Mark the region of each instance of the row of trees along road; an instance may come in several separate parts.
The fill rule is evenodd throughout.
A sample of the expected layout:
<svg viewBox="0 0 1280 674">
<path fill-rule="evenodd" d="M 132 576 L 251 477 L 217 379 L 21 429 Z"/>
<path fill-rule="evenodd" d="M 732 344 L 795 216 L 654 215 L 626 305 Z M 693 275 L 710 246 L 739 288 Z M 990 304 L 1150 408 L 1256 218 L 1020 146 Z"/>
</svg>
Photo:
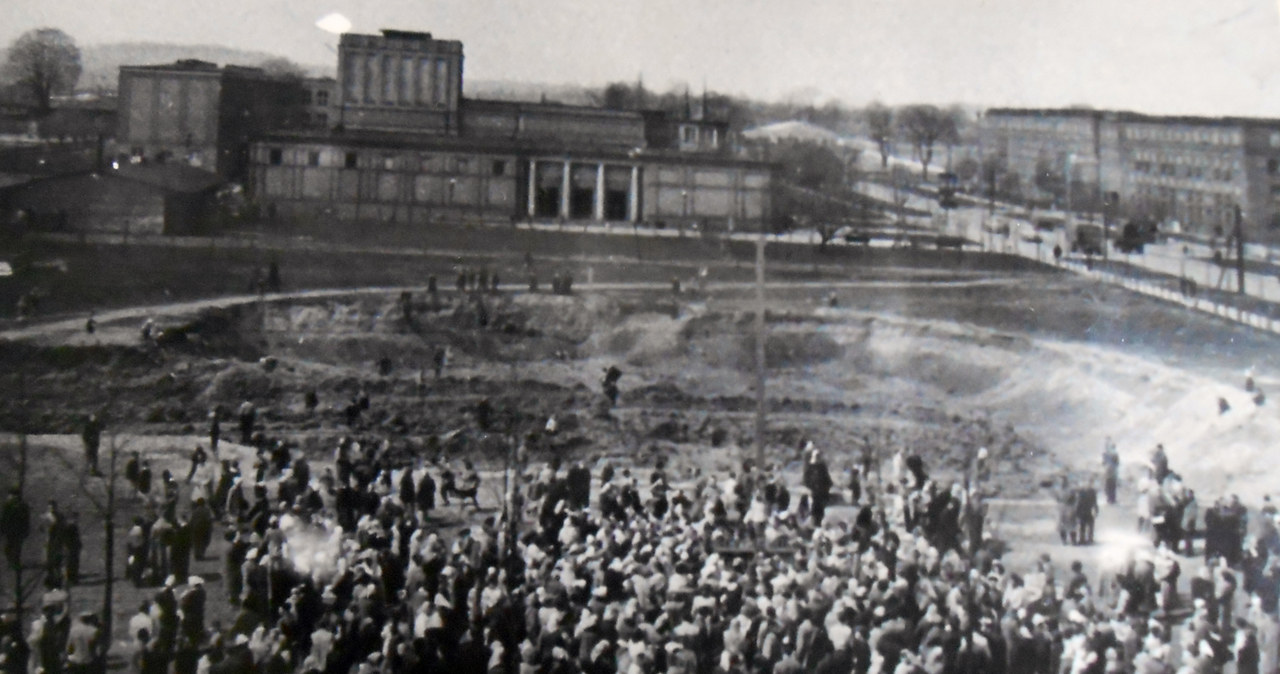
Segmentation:
<svg viewBox="0 0 1280 674">
<path fill-rule="evenodd" d="M 896 140 L 906 141 L 912 146 L 914 156 L 922 163 L 922 178 L 927 181 L 929 167 L 933 160 L 935 149 L 941 145 L 953 145 L 959 142 L 966 117 L 965 113 L 957 107 L 943 108 L 932 105 L 912 105 L 894 109 L 879 103 L 871 103 L 863 112 L 866 132 L 877 145 L 881 156 L 882 167 L 886 168 Z"/>
</svg>

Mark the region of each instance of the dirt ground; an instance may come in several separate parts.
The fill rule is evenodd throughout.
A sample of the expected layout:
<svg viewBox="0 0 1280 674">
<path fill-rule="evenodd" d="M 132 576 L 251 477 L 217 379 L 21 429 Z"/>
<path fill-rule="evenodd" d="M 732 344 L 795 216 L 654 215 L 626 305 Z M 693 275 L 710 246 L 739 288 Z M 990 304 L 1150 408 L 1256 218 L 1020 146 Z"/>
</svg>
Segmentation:
<svg viewBox="0 0 1280 674">
<path fill-rule="evenodd" d="M 83 475 L 78 421 L 93 410 L 105 414 L 109 442 L 186 476 L 186 455 L 204 436 L 207 411 L 255 402 L 268 435 L 286 438 L 316 462 L 326 461 L 340 436 L 386 435 L 431 461 L 477 460 L 486 470 L 485 514 L 492 514 L 511 442 L 555 416 L 560 431 L 538 458 L 613 462 L 643 473 L 661 457 L 677 477 L 734 468 L 754 453 L 755 348 L 749 287 L 726 285 L 680 296 L 649 288 L 559 294 L 515 292 L 469 297 L 443 291 L 437 301 L 418 291 L 406 306 L 399 295 L 370 293 L 249 303 L 167 314 L 158 327 L 185 335 L 160 348 L 140 346 L 134 317 L 103 321 L 95 336 L 0 343 L 5 372 L 0 378 L 0 486 L 16 480 L 18 431 L 28 432 L 27 494 L 37 513 L 49 497 L 83 514 L 87 583 L 72 593 L 77 609 L 98 606 L 102 577 L 101 480 Z M 1013 547 L 1014 560 L 1056 548 L 1045 483 L 1066 472 L 1081 478 L 1096 471 L 1104 436 L 1116 437 L 1128 477 L 1156 442 L 1164 442 L 1173 463 L 1203 495 L 1235 490 L 1252 503 L 1268 490 L 1272 475 L 1256 469 L 1270 443 L 1280 438 L 1274 403 L 1255 404 L 1241 386 L 1247 369 L 1264 390 L 1273 386 L 1276 340 L 1149 300 L 1052 273 L 987 274 L 978 284 L 970 273 L 837 284 L 798 283 L 771 289 L 765 352 L 768 367 L 766 457 L 798 482 L 797 449 L 806 438 L 824 449 L 838 474 L 869 448 L 879 464 L 898 452 L 921 454 L 934 475 L 955 480 L 980 446 L 991 455 L 992 533 Z M 218 545 L 193 567 L 213 589 L 210 606 L 223 607 Z M 618 406 L 608 410 L 599 389 L 601 371 L 613 364 L 624 370 Z M 117 584 L 117 628 L 150 591 Z M 341 410 L 362 389 L 371 396 L 372 411 L 351 428 Z M 1115 507 L 1103 519 L 1118 546 L 1130 545 L 1126 511 Z M 1113 551 L 1102 547 L 1061 550 L 1062 559 L 1087 558 L 1096 571 Z M 436 346 L 447 346 L 450 360 L 439 380 L 429 370 Z M 127 494 L 117 521 L 119 540 L 138 502 Z M 36 535 L 24 558 L 33 569 L 39 562 L 42 536 Z M 449 509 L 437 524 L 445 527 L 476 516 Z M 0 575 L 0 602 L 9 606 L 13 579 Z M 431 437 L 442 439 L 440 455 L 424 456 Z M 314 411 L 303 403 L 310 391 L 320 400 Z M 1230 410 L 1220 414 L 1217 399 L 1229 400 Z"/>
</svg>

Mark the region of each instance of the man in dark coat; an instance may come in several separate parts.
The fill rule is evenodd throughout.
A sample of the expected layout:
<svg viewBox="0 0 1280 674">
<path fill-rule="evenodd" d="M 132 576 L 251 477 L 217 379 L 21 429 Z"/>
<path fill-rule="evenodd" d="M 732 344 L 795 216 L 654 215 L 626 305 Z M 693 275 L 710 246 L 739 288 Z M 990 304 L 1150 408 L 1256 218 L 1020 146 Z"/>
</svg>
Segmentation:
<svg viewBox="0 0 1280 674">
<path fill-rule="evenodd" d="M 31 523 L 31 517 L 30 508 L 21 497 L 20 491 L 14 486 L 0 511 L 0 534 L 4 539 L 4 547 L 5 557 L 11 569 L 16 570 L 20 568 L 22 546 L 30 533 Z"/>
<path fill-rule="evenodd" d="M 406 467 L 403 471 L 398 487 L 400 502 L 407 508 L 413 508 L 416 504 L 416 487 L 413 479 L 412 468 Z"/>
<path fill-rule="evenodd" d="M 240 406 L 238 412 L 239 427 L 241 435 L 241 443 L 246 445 L 250 444 L 256 420 L 256 410 L 253 404 L 248 401 L 244 401 Z"/>
<path fill-rule="evenodd" d="M 220 408 L 216 407 L 211 409 L 208 416 L 209 420 L 209 428 L 210 450 L 216 458 L 218 452 L 218 447 L 221 435 L 221 413 Z"/>
<path fill-rule="evenodd" d="M 192 535 L 189 522 L 180 519 L 174 526 L 170 534 L 170 557 L 171 573 L 180 578 L 184 578 L 189 574 L 193 544 Z"/>
<path fill-rule="evenodd" d="M 816 526 L 821 526 L 829 500 L 830 491 L 833 484 L 827 465 L 821 456 L 818 450 L 808 445 L 809 453 L 806 458 L 803 475 L 804 485 L 809 489 L 810 495 L 813 521 Z"/>
<path fill-rule="evenodd" d="M 82 439 L 85 451 L 86 465 L 92 475 L 101 475 L 98 465 L 99 448 L 102 430 L 102 424 L 97 414 L 89 414 L 82 430 Z"/>
<path fill-rule="evenodd" d="M 428 515 L 435 505 L 436 488 L 436 484 L 429 471 L 426 471 L 416 487 L 416 499 L 418 509 L 422 511 L 424 517 Z"/>
<path fill-rule="evenodd" d="M 197 560 L 203 560 L 212 538 L 214 514 L 203 498 L 196 500 L 191 512 L 188 526 L 190 533 L 194 555 Z"/>
<path fill-rule="evenodd" d="M 144 460 L 138 473 L 138 477 L 136 485 L 137 490 L 144 496 L 148 495 L 151 489 L 151 485 L 153 476 L 151 468 L 148 460 Z"/>
<path fill-rule="evenodd" d="M 189 587 L 181 596 L 178 603 L 181 616 L 180 630 L 182 635 L 197 643 L 203 640 L 204 632 L 206 593 L 203 579 L 198 576 L 192 576 L 186 580 Z"/>
<path fill-rule="evenodd" d="M 65 570 L 64 566 L 65 560 L 64 549 L 63 528 L 65 524 L 65 518 L 59 509 L 56 501 L 50 500 L 48 509 L 45 514 L 41 516 L 42 525 L 46 531 L 45 564 L 46 576 L 46 586 L 55 587 L 61 584 Z"/>
<path fill-rule="evenodd" d="M 1094 540 L 1094 530 L 1095 522 L 1099 509 L 1097 492 L 1091 479 L 1086 486 L 1078 491 L 1075 498 L 1075 513 L 1078 530 L 1076 542 L 1082 545 L 1092 544 Z"/>
<path fill-rule="evenodd" d="M 581 509 L 589 507 L 590 499 L 590 483 L 591 479 L 589 470 L 579 462 L 574 465 L 568 472 L 566 479 L 567 483 L 570 506 L 576 509 Z"/>
<path fill-rule="evenodd" d="M 66 558 L 65 574 L 66 578 L 66 587 L 70 587 L 78 583 L 79 579 L 80 561 L 82 546 L 81 534 L 78 522 L 78 514 L 73 512 L 67 519 L 61 530 L 62 544 Z"/>
<path fill-rule="evenodd" d="M 1120 460 L 1116 446 L 1109 435 L 1105 443 L 1102 461 L 1104 468 L 1104 488 L 1108 505 L 1115 505 L 1117 496 L 1117 488 Z"/>
</svg>

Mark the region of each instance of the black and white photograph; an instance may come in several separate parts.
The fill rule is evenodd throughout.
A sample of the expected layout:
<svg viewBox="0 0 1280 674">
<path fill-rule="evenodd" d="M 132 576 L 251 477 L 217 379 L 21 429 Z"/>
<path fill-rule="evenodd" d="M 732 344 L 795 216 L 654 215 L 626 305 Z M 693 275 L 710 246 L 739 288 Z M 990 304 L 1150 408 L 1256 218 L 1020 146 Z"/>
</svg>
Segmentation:
<svg viewBox="0 0 1280 674">
<path fill-rule="evenodd" d="M 1280 674 L 1280 424 L 1280 4 L 1272 0 L 894 0 L 5 0 L 0 16 L 0 674 Z"/>
</svg>

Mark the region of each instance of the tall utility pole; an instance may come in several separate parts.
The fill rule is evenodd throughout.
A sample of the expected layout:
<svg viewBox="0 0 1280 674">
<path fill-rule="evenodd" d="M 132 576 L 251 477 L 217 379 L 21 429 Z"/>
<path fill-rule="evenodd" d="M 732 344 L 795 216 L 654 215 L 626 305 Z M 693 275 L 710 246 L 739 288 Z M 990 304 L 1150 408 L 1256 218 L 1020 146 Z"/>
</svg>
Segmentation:
<svg viewBox="0 0 1280 674">
<path fill-rule="evenodd" d="M 756 252 L 756 315 L 755 319 L 756 337 L 755 343 L 756 375 L 756 423 L 755 434 L 756 470 L 763 471 L 765 455 L 765 408 L 766 404 L 765 389 L 766 378 L 765 371 L 765 289 L 764 285 L 765 275 L 765 232 L 762 225 L 757 241 Z"/>
<path fill-rule="evenodd" d="M 1234 210 L 1235 220 L 1236 258 L 1237 274 L 1237 288 L 1238 294 L 1244 295 L 1246 291 L 1245 286 L 1244 236 L 1244 231 L 1242 210 L 1240 206 L 1236 205 Z"/>
</svg>

